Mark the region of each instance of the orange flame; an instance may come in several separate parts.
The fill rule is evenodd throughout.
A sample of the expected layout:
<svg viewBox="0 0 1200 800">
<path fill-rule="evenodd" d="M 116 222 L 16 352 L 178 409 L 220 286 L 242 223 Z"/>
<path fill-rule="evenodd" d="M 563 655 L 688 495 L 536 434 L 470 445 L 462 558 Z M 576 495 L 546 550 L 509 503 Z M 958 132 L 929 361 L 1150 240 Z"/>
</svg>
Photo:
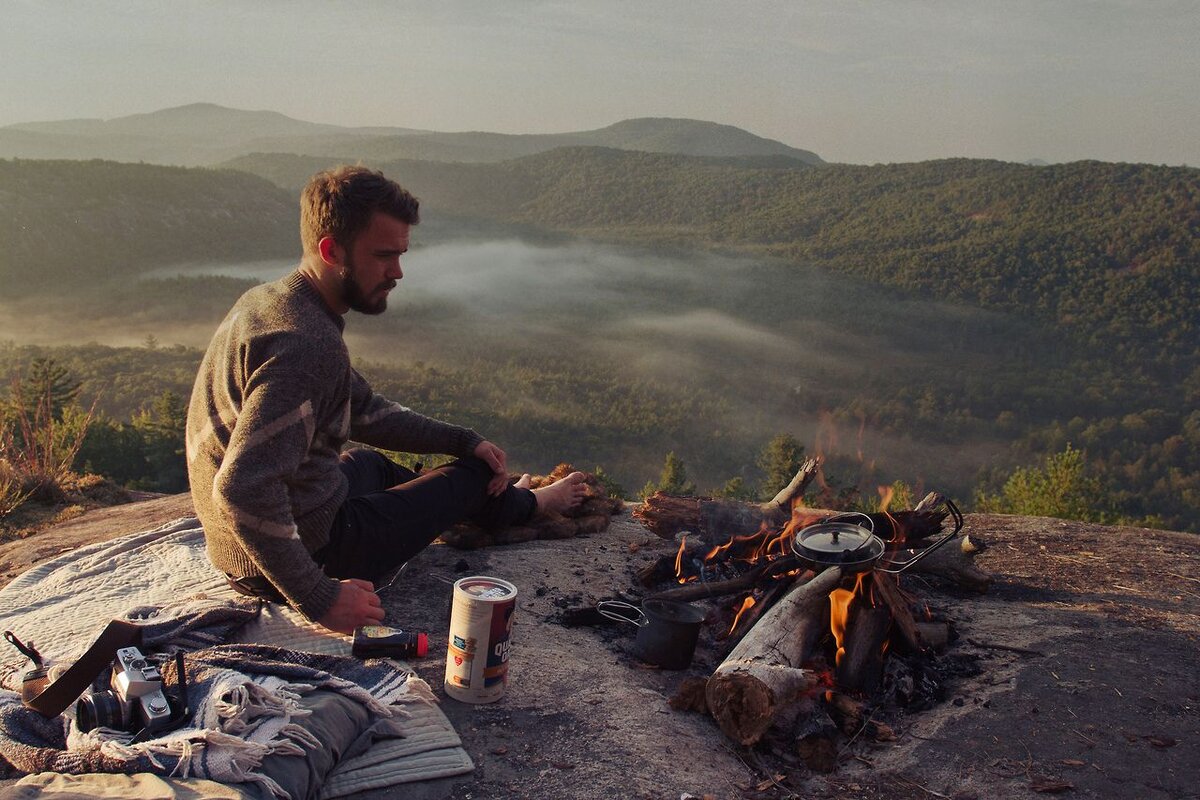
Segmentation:
<svg viewBox="0 0 1200 800">
<path fill-rule="evenodd" d="M 835 664 L 840 665 L 845 653 L 844 642 L 851 609 L 857 599 L 864 596 L 866 588 L 866 578 L 869 573 L 863 572 L 857 575 L 853 590 L 840 588 L 830 593 L 830 627 L 834 637 L 836 648 Z"/>
<path fill-rule="evenodd" d="M 753 542 L 763 536 L 767 535 L 767 528 L 764 522 L 757 533 L 737 536 L 733 536 L 724 544 L 716 546 L 705 555 L 704 562 L 712 561 L 728 553 L 738 545 L 749 542 Z M 736 558 L 736 555 L 730 555 L 731 558 Z M 743 560 L 746 560 L 743 555 Z"/>
<path fill-rule="evenodd" d="M 894 497 L 895 491 L 893 486 L 878 486 L 877 490 L 880 496 L 879 511 L 886 514 L 891 503 Z"/>
<path fill-rule="evenodd" d="M 682 567 L 683 555 L 686 548 L 687 536 L 683 535 L 680 546 L 675 559 L 675 576 L 679 583 L 686 583 L 688 579 L 684 577 Z"/>
<path fill-rule="evenodd" d="M 736 613 L 729 631 L 729 635 L 733 634 L 737 627 L 742 615 L 756 604 L 755 598 L 749 594 L 742 602 Z"/>
</svg>

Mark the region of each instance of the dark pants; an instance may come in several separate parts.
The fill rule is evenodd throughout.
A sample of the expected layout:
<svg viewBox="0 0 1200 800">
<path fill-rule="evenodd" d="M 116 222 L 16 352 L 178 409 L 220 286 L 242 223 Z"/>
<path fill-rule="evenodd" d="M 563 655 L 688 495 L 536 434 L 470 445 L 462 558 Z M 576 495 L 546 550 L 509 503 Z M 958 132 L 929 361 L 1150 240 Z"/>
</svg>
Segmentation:
<svg viewBox="0 0 1200 800">
<path fill-rule="evenodd" d="M 531 491 L 510 486 L 498 497 L 486 495 L 486 487 L 495 474 L 485 462 L 473 457 L 463 458 L 419 475 L 375 451 L 359 447 L 342 454 L 340 468 L 349 481 L 349 495 L 336 514 L 330 534 L 330 542 L 312 556 L 334 578 L 360 578 L 377 582 L 430 544 L 440 533 L 465 520 L 489 530 L 524 523 L 532 516 L 537 502 Z"/>
</svg>

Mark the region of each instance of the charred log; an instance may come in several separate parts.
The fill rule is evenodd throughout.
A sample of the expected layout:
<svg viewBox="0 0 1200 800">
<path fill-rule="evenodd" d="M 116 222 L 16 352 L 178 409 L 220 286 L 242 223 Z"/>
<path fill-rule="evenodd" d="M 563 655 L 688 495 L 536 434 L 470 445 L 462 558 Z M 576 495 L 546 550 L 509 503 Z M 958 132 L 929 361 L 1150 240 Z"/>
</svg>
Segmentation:
<svg viewBox="0 0 1200 800">
<path fill-rule="evenodd" d="M 836 684 L 844 690 L 868 694 L 878 686 L 883 677 L 884 655 L 892 620 L 891 614 L 887 606 L 873 607 L 861 600 L 851 610 L 845 633 L 841 658 L 836 668 Z"/>
<path fill-rule="evenodd" d="M 737 623 L 737 628 L 730 634 L 730 640 L 734 645 L 750 631 L 754 626 L 791 588 L 796 579 L 786 574 L 774 577 L 771 583 L 761 594 L 750 608 L 744 612 Z M 801 580 L 806 581 L 812 578 L 812 573 L 808 572 Z"/>
<path fill-rule="evenodd" d="M 692 582 L 654 594 L 651 598 L 685 602 L 729 595 L 754 589 L 761 581 L 802 567 L 800 560 L 793 556 L 786 556 L 767 562 L 761 563 L 742 575 L 731 579 L 720 581 Z"/>
<path fill-rule="evenodd" d="M 637 571 L 636 578 L 643 587 L 651 587 L 663 582 L 677 578 L 676 565 L 682 559 L 677 551 L 670 554 L 663 554 L 650 564 Z M 684 546 L 682 560 L 688 562 L 701 557 L 710 550 L 710 546 L 701 541 L 697 541 L 693 544 L 689 543 Z"/>
<path fill-rule="evenodd" d="M 922 641 L 928 649 L 934 652 L 939 652 L 945 649 L 949 642 L 951 633 L 949 624 L 945 622 L 918 622 L 916 625 Z"/>
<path fill-rule="evenodd" d="M 876 572 L 873 576 L 873 587 L 876 595 L 891 613 L 895 628 L 910 651 L 914 653 L 922 653 L 926 648 L 926 644 L 922 637 L 921 631 L 912 613 L 910 605 L 906 599 L 896 576 L 885 573 Z"/>
</svg>

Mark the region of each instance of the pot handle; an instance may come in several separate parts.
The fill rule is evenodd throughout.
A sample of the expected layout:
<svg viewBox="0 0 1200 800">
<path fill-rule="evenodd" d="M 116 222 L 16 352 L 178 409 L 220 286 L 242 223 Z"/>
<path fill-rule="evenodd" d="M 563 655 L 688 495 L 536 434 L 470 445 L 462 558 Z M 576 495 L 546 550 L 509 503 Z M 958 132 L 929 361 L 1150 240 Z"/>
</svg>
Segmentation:
<svg viewBox="0 0 1200 800">
<path fill-rule="evenodd" d="M 957 536 L 964 526 L 964 517 L 955 504 L 947 498 L 944 503 L 955 524 L 951 531 L 912 557 L 906 560 L 900 560 L 893 558 L 883 558 L 876 564 L 875 569 L 890 574 L 898 574 L 904 571 Z"/>
<path fill-rule="evenodd" d="M 603 616 L 612 620 L 631 623 L 640 628 L 649 624 L 649 618 L 640 607 L 621 601 L 600 601 L 595 608 Z M 623 612 L 632 612 L 632 616 L 628 616 Z"/>
</svg>

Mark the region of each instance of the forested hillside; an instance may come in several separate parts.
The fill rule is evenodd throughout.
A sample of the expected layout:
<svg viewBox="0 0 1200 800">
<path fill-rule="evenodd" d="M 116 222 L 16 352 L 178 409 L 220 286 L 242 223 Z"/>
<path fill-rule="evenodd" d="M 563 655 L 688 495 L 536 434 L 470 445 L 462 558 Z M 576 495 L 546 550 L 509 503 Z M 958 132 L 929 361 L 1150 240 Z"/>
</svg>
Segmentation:
<svg viewBox="0 0 1200 800">
<path fill-rule="evenodd" d="M 1132 353 L 1179 379 L 1189 375 L 1200 356 L 1200 169 L 1086 162 L 1038 167 L 975 159 L 878 166 L 762 167 L 739 162 L 598 149 L 565 149 L 500 164 L 381 163 L 377 166 L 412 187 L 433 215 L 443 210 L 621 240 L 689 247 L 714 247 L 783 257 L 861 276 L 880 283 L 989 308 L 1014 310 L 1046 318 L 1122 355 Z M 272 155 L 247 157 L 228 164 L 293 188 L 329 160 Z"/>
<path fill-rule="evenodd" d="M 98 161 L 0 161 L 0 295 L 10 298 L 50 291 L 70 293 L 125 279 L 167 264 L 242 260 L 299 253 L 296 195 L 249 174 L 227 170 L 188 169 Z"/>
<path fill-rule="evenodd" d="M 979 484 L 995 497 L 1013 468 L 1083 451 L 1095 516 L 1200 530 L 1200 172 L 1193 169 L 1085 162 L 1043 168 L 972 160 L 866 167 L 781 165 L 768 159 L 689 158 L 598 149 L 569 149 L 497 164 L 377 163 L 423 198 L 421 245 L 466 221 L 493 238 L 519 228 L 669 250 L 695 274 L 672 268 L 653 275 L 653 251 L 596 259 L 553 292 L 555 260 L 535 265 L 549 280 L 506 299 L 472 302 L 401 292 L 394 312 L 373 323 L 374 351 L 425 363 L 392 375 L 384 366 L 377 377 L 424 407 L 486 428 L 535 460 L 565 453 L 570 445 L 607 466 L 619 463 L 630 486 L 642 483 L 666 450 L 679 448 L 710 488 L 753 463 L 754 452 L 785 423 L 821 414 L 842 431 L 871 431 L 889 440 L 889 459 L 962 494 Z M 231 165 L 258 175 L 95 162 L 0 162 L 0 291 L 4 300 L 25 296 L 7 331 L 34 317 L 52 326 L 94 319 L 157 332 L 187 322 L 204 338 L 246 283 L 232 278 L 186 277 L 128 283 L 130 277 L 170 264 L 234 262 L 297 254 L 295 197 L 299 184 L 330 160 L 274 155 L 243 159 Z M 139 408 L 185 380 L 149 367 Z M 145 364 L 137 349 L 70 357 L 77 370 L 115 358 Z M 754 258 L 711 265 L 698 250 L 745 254 Z M 536 249 L 494 254 L 493 272 L 507 259 L 539 259 Z M 478 360 L 480 336 L 490 341 L 488 359 Z M 558 344 L 587 331 L 575 348 Z M 10 365 L 29 360 L 10 349 Z M 489 389 L 471 385 L 487 373 Z"/>
</svg>

